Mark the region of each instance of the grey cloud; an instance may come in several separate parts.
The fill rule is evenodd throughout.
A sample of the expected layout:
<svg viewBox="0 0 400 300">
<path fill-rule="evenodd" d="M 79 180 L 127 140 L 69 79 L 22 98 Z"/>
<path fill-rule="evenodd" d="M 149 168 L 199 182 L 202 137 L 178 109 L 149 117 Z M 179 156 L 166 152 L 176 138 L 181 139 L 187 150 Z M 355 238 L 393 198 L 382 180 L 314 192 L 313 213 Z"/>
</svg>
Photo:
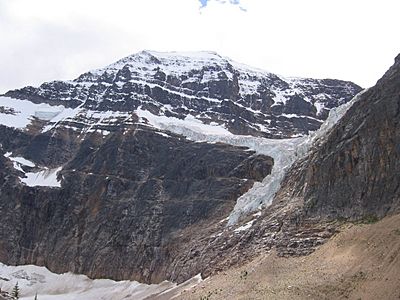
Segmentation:
<svg viewBox="0 0 400 300">
<path fill-rule="evenodd" d="M 42 82 L 57 79 L 72 79 L 63 77 L 67 76 L 77 76 L 79 72 L 83 72 L 90 67 L 101 67 L 96 65 L 96 61 L 102 61 L 102 52 L 105 56 L 114 45 L 114 38 L 112 34 L 98 28 L 93 28 L 88 24 L 81 24 L 74 26 L 69 26 L 53 24 L 41 24 L 39 25 L 31 25 L 28 36 L 24 39 L 19 39 L 17 45 L 11 45 L 0 47 L 0 57 L 2 57 L 0 64 L 0 93 L 4 93 L 7 90 L 27 85 L 36 85 Z"/>
</svg>

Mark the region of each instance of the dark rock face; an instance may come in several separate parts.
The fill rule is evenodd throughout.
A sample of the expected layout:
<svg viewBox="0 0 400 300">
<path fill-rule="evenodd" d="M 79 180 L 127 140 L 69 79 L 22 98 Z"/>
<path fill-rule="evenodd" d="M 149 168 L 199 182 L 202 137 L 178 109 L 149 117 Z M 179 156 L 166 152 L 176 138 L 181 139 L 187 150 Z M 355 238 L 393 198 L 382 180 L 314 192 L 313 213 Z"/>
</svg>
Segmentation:
<svg viewBox="0 0 400 300">
<path fill-rule="evenodd" d="M 73 81 L 66 82 L 58 81 L 43 84 L 38 88 L 29 87 L 7 92 L 7 96 L 22 99 L 27 99 L 35 103 L 49 103 L 53 105 L 61 104 L 67 107 L 99 111 L 108 111 L 131 112 L 140 107 L 157 115 L 175 116 L 182 119 L 190 114 L 205 123 L 214 122 L 224 126 L 233 134 L 281 138 L 307 134 L 310 131 L 316 130 L 326 118 L 329 110 L 350 100 L 362 88 L 350 82 L 330 79 L 323 80 L 294 78 L 282 78 L 268 72 L 257 70 L 238 64 L 215 53 L 204 52 L 187 54 L 162 53 L 145 51 L 125 58 L 105 68 L 83 74 Z"/>
<path fill-rule="evenodd" d="M 312 216 L 325 216 L 331 218 L 357 219 L 370 216 L 382 217 L 400 208 L 400 181 L 397 174 L 400 166 L 400 63 L 397 61 L 378 82 L 374 87 L 366 91 L 334 128 L 325 142 L 297 166 L 302 170 L 297 176 L 292 176 L 291 182 L 295 187 L 294 191 L 305 200 L 305 214 Z"/>
<path fill-rule="evenodd" d="M 174 135 L 166 137 L 151 129 L 137 126 L 127 131 L 112 133 L 106 140 L 93 133 L 77 146 L 69 149 L 77 149 L 59 175 L 62 179 L 62 188 L 30 187 L 19 184 L 18 174 L 8 159 L 0 154 L 0 209 L 2 216 L 2 225 L 0 229 L 0 261 L 12 264 L 32 264 L 44 265 L 57 272 L 73 271 L 95 277 L 105 277 L 119 279 L 129 278 L 149 282 L 162 280 L 166 275 L 159 270 L 165 269 L 168 260 L 171 234 L 196 223 L 223 218 L 232 208 L 237 198 L 251 187 L 255 180 L 260 180 L 270 173 L 273 163 L 272 159 L 241 148 L 220 144 L 194 143 Z M 59 152 L 59 145 L 47 143 L 47 149 L 41 149 L 36 140 L 47 138 L 35 136 L 28 146 L 24 145 L 14 151 L 25 154 L 34 147 L 49 154 Z"/>
</svg>

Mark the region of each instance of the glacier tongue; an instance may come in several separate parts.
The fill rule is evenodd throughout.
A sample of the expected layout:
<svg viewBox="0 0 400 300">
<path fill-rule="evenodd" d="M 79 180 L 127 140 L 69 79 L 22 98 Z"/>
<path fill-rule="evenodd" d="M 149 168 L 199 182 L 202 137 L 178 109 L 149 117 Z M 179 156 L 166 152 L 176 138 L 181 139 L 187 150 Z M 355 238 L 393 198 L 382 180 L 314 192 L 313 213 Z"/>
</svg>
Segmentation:
<svg viewBox="0 0 400 300">
<path fill-rule="evenodd" d="M 239 221 L 240 217 L 251 213 L 270 205 L 276 193 L 279 189 L 286 172 L 296 160 L 306 155 L 312 145 L 319 143 L 359 97 L 364 92 L 360 92 L 351 101 L 331 110 L 327 119 L 317 131 L 311 133 L 307 136 L 297 138 L 285 139 L 271 139 L 249 136 L 241 136 L 229 134 L 225 128 L 216 126 L 210 131 L 210 125 L 198 126 L 194 126 L 193 120 L 180 120 L 176 118 L 170 118 L 163 116 L 156 116 L 147 111 L 140 109 L 136 111 L 139 117 L 143 117 L 147 119 L 150 125 L 160 129 L 167 130 L 177 134 L 180 134 L 193 141 L 216 142 L 220 142 L 238 146 L 245 146 L 255 151 L 260 154 L 264 154 L 270 156 L 274 159 L 274 165 L 271 174 L 264 178 L 263 182 L 256 182 L 252 188 L 246 193 L 239 197 L 235 206 L 229 217 L 228 226 L 233 225 Z"/>
<path fill-rule="evenodd" d="M 239 197 L 235 206 L 229 217 L 228 226 L 233 225 L 243 216 L 270 205 L 279 189 L 286 172 L 293 164 L 296 160 L 306 155 L 312 146 L 319 143 L 339 120 L 343 117 L 348 110 L 364 91 L 362 91 L 350 101 L 342 105 L 331 110 L 327 119 L 317 131 L 311 133 L 307 136 L 295 139 L 277 140 L 269 140 L 261 138 L 260 144 L 252 148 L 260 153 L 266 154 L 274 158 L 274 165 L 271 174 L 264 178 L 263 182 L 256 182 L 252 188 L 246 193 Z"/>
<path fill-rule="evenodd" d="M 269 140 L 261 138 L 260 144 L 252 148 L 258 152 L 264 154 L 271 156 L 274 160 L 274 166 L 270 175 L 264 178 L 263 182 L 256 182 L 252 188 L 246 193 L 239 197 L 234 208 L 229 217 L 228 226 L 233 225 L 239 221 L 240 217 L 251 213 L 261 208 L 268 207 L 271 203 L 279 189 L 286 172 L 293 164 L 296 160 L 306 155 L 312 146 L 320 142 L 340 119 L 344 116 L 347 111 L 359 97 L 364 92 L 361 92 L 350 101 L 338 107 L 334 108 L 329 112 L 329 116 L 317 131 L 312 132 L 307 136 L 295 139 L 279 140 Z"/>
</svg>

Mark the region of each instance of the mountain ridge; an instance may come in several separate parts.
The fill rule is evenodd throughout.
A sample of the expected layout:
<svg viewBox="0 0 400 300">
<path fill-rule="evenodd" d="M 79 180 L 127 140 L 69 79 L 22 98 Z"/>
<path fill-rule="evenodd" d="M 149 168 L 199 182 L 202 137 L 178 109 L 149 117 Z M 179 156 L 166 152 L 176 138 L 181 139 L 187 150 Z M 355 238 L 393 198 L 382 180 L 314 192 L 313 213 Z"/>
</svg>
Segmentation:
<svg viewBox="0 0 400 300">
<path fill-rule="evenodd" d="M 218 55 L 207 52 L 205 58 L 193 52 L 182 56 L 172 53 L 143 51 L 126 57 L 106 67 L 87 72 L 72 81 L 56 81 L 45 83 L 38 88 L 28 87 L 7 92 L 5 96 L 54 105 L 100 111 L 130 112 L 141 107 L 155 115 L 181 118 L 191 115 L 204 124 L 213 124 L 224 127 L 234 134 L 259 136 L 271 138 L 285 138 L 307 134 L 319 127 L 331 108 L 349 101 L 361 88 L 352 83 L 333 79 L 283 78 L 271 73 L 252 69 L 242 69 L 240 65 Z"/>
</svg>

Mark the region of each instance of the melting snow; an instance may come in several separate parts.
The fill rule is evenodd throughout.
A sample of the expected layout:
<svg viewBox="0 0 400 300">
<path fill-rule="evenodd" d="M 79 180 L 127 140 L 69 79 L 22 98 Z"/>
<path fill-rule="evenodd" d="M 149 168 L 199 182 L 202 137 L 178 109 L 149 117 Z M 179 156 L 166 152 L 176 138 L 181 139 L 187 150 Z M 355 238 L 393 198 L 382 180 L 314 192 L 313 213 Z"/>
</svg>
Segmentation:
<svg viewBox="0 0 400 300">
<path fill-rule="evenodd" d="M 11 291 L 17 281 L 20 288 L 21 296 L 20 300 L 29 300 L 33 299 L 36 293 L 41 300 L 118 300 L 122 299 L 133 300 L 138 300 L 161 295 L 176 296 L 180 294 L 183 290 L 194 286 L 202 280 L 199 274 L 186 282 L 179 285 L 171 282 L 165 281 L 159 284 L 148 285 L 133 281 L 116 281 L 105 279 L 99 279 L 93 280 L 83 275 L 78 275 L 70 273 L 58 274 L 53 273 L 44 267 L 40 267 L 32 265 L 14 266 L 8 266 L 0 263 L 0 285 L 3 291 Z"/>
<path fill-rule="evenodd" d="M 14 168 L 17 170 L 25 173 L 23 169 L 22 170 L 22 166 L 35 167 L 35 164 L 32 162 L 22 157 L 14 157 L 10 156 L 13 154 L 10 152 L 7 153 L 3 155 L 8 158 L 12 161 L 13 161 Z"/>
<path fill-rule="evenodd" d="M 183 134 L 181 130 L 189 129 L 195 132 L 201 132 L 206 135 L 227 136 L 234 136 L 226 128 L 220 125 L 208 125 L 203 123 L 191 115 L 187 115 L 185 119 L 180 119 L 173 117 L 159 116 L 155 115 L 148 111 L 138 108 L 135 113 L 141 118 L 144 118 L 148 120 L 149 124 L 157 128 L 166 129 L 179 134 Z"/>
<path fill-rule="evenodd" d="M 7 157 L 14 162 L 20 165 L 22 165 L 30 167 L 35 167 L 35 164 L 32 162 L 22 157 L 11 157 L 10 155 L 6 155 L 8 154 L 7 152 L 5 156 Z"/>
<path fill-rule="evenodd" d="M 37 186 L 57 187 L 61 187 L 61 185 L 60 181 L 58 181 L 57 177 L 57 173 L 63 168 L 61 167 L 57 168 L 49 169 L 42 170 L 38 172 L 29 172 L 25 173 L 26 178 L 21 178 L 21 182 L 25 183 L 27 185 L 32 187 Z"/>
<path fill-rule="evenodd" d="M 253 224 L 255 220 L 252 220 L 243 225 L 235 229 L 234 228 L 234 232 L 238 233 L 237 232 L 245 231 L 250 228 L 251 228 L 251 227 Z"/>
<path fill-rule="evenodd" d="M 36 186 L 61 187 L 61 183 L 57 180 L 57 173 L 63 168 L 61 167 L 51 169 L 45 168 L 39 171 L 35 172 L 25 172 L 22 167 L 24 166 L 31 167 L 36 167 L 35 163 L 32 162 L 22 157 L 12 157 L 12 152 L 8 152 L 3 155 L 10 159 L 13 163 L 15 169 L 25 174 L 25 177 L 20 177 L 20 181 L 31 187 Z"/>
<path fill-rule="evenodd" d="M 31 123 L 34 117 L 44 120 L 49 120 L 55 117 L 66 108 L 63 106 L 51 106 L 47 104 L 36 104 L 26 100 L 19 100 L 7 97 L 0 96 L 0 106 L 4 107 L 7 109 L 12 109 L 12 113 L 0 113 L 0 124 L 10 127 L 19 128 L 24 128 Z"/>
</svg>

